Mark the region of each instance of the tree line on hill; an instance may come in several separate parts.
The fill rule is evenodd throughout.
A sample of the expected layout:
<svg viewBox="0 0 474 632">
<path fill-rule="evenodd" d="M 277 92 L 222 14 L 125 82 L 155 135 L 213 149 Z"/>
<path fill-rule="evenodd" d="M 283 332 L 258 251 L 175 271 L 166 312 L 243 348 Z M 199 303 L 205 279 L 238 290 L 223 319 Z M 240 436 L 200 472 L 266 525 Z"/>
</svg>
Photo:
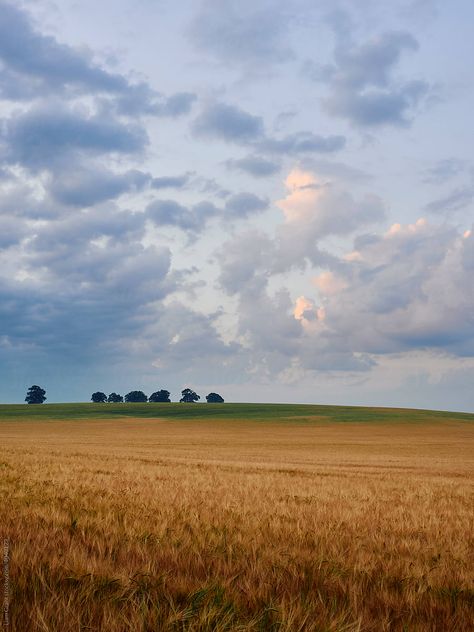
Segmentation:
<svg viewBox="0 0 474 632">
<path fill-rule="evenodd" d="M 149 402 L 154 403 L 167 402 L 171 402 L 170 396 L 170 392 L 164 389 L 153 392 L 149 397 L 142 391 L 138 390 L 131 391 L 124 396 L 113 392 L 107 396 L 104 392 L 98 391 L 93 393 L 90 400 L 95 403 L 120 403 L 124 402 L 131 403 L 144 403 Z M 46 391 L 37 385 L 33 385 L 28 389 L 25 400 L 28 404 L 42 404 L 46 399 Z M 194 403 L 202 398 L 196 392 L 189 388 L 185 388 L 181 393 L 182 397 L 179 401 L 182 403 Z M 217 393 L 211 392 L 206 397 L 207 403 L 224 403 L 222 396 Z"/>
</svg>

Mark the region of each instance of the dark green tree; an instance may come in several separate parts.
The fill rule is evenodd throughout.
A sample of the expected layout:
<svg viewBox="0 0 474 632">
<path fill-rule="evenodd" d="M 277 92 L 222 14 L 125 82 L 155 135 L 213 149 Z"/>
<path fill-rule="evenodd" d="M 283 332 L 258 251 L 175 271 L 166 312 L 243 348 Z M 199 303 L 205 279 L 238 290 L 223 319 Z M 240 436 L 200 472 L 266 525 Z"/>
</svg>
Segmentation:
<svg viewBox="0 0 474 632">
<path fill-rule="evenodd" d="M 148 398 L 147 397 L 143 391 L 137 390 L 139 391 L 132 391 L 126 394 L 125 398 L 125 402 L 132 403 L 136 403 L 147 402 Z"/>
<path fill-rule="evenodd" d="M 155 392 L 150 395 L 149 400 L 149 402 L 155 403 L 162 402 L 171 402 L 170 397 L 170 392 L 166 390 L 160 390 Z"/>
<path fill-rule="evenodd" d="M 46 391 L 37 385 L 32 385 L 28 390 L 26 395 L 25 400 L 28 404 L 41 404 L 47 399 L 45 395 Z"/>
<path fill-rule="evenodd" d="M 192 390 L 188 388 L 185 388 L 182 392 L 182 397 L 180 400 L 181 403 L 192 403 L 198 401 L 201 397 L 198 395 Z"/>
<path fill-rule="evenodd" d="M 91 401 L 95 403 L 104 403 L 107 401 L 107 397 L 105 393 L 101 392 L 94 392 L 91 397 Z"/>
<path fill-rule="evenodd" d="M 221 395 L 217 394 L 218 393 L 210 392 L 206 397 L 207 403 L 224 403 L 224 400 Z"/>
<path fill-rule="evenodd" d="M 112 403 L 122 403 L 123 401 L 123 396 L 114 392 L 110 394 L 107 399 L 107 402 Z"/>
</svg>

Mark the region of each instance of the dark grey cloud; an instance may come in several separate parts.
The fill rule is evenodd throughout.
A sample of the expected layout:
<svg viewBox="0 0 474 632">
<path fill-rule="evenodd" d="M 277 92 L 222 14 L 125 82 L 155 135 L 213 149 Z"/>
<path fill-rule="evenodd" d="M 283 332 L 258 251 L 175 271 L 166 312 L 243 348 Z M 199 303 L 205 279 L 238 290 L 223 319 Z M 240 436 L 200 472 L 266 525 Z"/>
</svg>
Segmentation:
<svg viewBox="0 0 474 632">
<path fill-rule="evenodd" d="M 7 248 L 16 244 L 24 237 L 28 235 L 29 231 L 24 221 L 18 219 L 18 217 L 6 215 L 2 213 L 1 218 L 0 245 L 0 250 Z"/>
<path fill-rule="evenodd" d="M 194 93 L 186 92 L 179 92 L 164 99 L 163 103 L 157 105 L 156 113 L 161 116 L 174 118 L 189 113 L 194 102 L 196 101 L 197 97 Z"/>
<path fill-rule="evenodd" d="M 345 145 L 346 140 L 344 136 L 339 135 L 321 136 L 308 131 L 303 131 L 290 134 L 281 138 L 277 138 L 266 135 L 262 117 L 255 116 L 236 106 L 222 103 L 215 103 L 206 107 L 194 121 L 192 125 L 192 131 L 198 137 L 215 139 L 254 147 L 257 151 L 274 155 L 282 155 L 295 156 L 316 153 L 331 153 L 342 149 Z M 239 161 L 230 161 L 229 166 L 236 166 L 253 173 L 272 170 L 274 164 L 262 163 L 262 158 L 248 157 Z"/>
<path fill-rule="evenodd" d="M 280 171 L 281 165 L 276 161 L 270 160 L 257 155 L 249 155 L 239 159 L 233 159 L 226 161 L 226 166 L 231 169 L 239 170 L 252 176 L 258 178 L 263 178 L 274 175 Z"/>
<path fill-rule="evenodd" d="M 74 266 L 81 270 L 88 270 L 88 274 L 95 272 L 90 268 L 92 259 L 99 257 L 105 262 L 108 256 L 107 251 L 103 248 L 97 246 L 93 241 L 103 238 L 112 238 L 111 250 L 121 251 L 130 254 L 143 252 L 140 241 L 144 235 L 146 216 L 140 212 L 122 211 L 112 206 L 108 208 L 102 208 L 100 214 L 93 209 L 78 213 L 68 215 L 44 225 L 32 233 L 32 239 L 28 253 L 30 262 L 32 258 L 38 257 L 37 261 L 52 267 L 56 275 L 61 276 L 67 270 L 69 274 L 74 274 Z M 97 268 L 97 273 L 103 276 L 105 267 Z M 90 257 L 84 257 L 81 261 L 81 252 L 89 252 Z M 114 254 L 109 259 L 113 267 Z M 63 256 L 68 251 L 69 255 L 62 260 Z"/>
<path fill-rule="evenodd" d="M 266 210 L 269 206 L 269 202 L 267 199 L 263 199 L 252 193 L 244 192 L 243 193 L 235 194 L 227 199 L 225 205 L 225 209 L 228 214 L 241 218 Z"/>
<path fill-rule="evenodd" d="M 70 165 L 65 170 L 57 169 L 54 173 L 48 189 L 53 199 L 61 204 L 84 208 L 109 200 L 115 199 L 122 194 L 139 191 L 150 182 L 151 176 L 138 170 L 130 170 L 121 174 L 114 173 L 99 165 L 94 166 Z"/>
<path fill-rule="evenodd" d="M 329 113 L 335 116 L 346 118 L 356 125 L 365 126 L 377 126 L 387 124 L 405 126 L 410 123 L 413 110 L 428 93 L 429 87 L 425 81 L 413 81 L 405 83 L 399 88 L 394 88 L 390 91 L 370 90 L 358 94 L 348 90 L 341 90 L 325 101 L 326 108 Z"/>
<path fill-rule="evenodd" d="M 9 366 L 21 382 L 41 375 L 41 383 L 47 386 L 48 378 L 64 386 L 70 377 L 88 384 L 86 392 L 78 395 L 85 398 L 94 375 L 102 373 L 110 382 L 117 377 L 114 367 L 126 364 L 125 388 L 129 388 L 130 373 L 148 374 L 153 382 L 165 371 L 166 385 L 202 369 L 202 362 L 217 364 L 222 372 L 222 361 L 238 352 L 238 343 L 225 344 L 214 327 L 217 314 L 201 314 L 183 305 L 173 295 L 177 290 L 185 292 L 192 271 L 171 270 L 171 252 L 166 248 L 146 247 L 141 244 L 147 218 L 145 214 L 119 210 L 110 204 L 99 213 L 92 209 L 38 225 L 19 251 L 16 245 L 12 251 L 13 260 L 8 258 L 8 242 L 1 244 L 7 249 L 0 253 L 0 323 L 0 360 Z M 16 273 L 22 271 L 23 278 L 14 278 L 8 266 Z M 69 390 L 64 397 L 71 398 Z"/>
<path fill-rule="evenodd" d="M 289 27 L 293 17 L 293 13 L 286 3 L 276 0 L 255 3 L 244 0 L 238 3 L 227 0 L 203 0 L 190 25 L 189 32 L 191 40 L 199 49 L 211 55 L 219 61 L 232 64 L 252 66 L 252 72 L 259 69 L 253 64 L 283 63 L 294 56 L 289 43 Z"/>
<path fill-rule="evenodd" d="M 22 348 L 31 351 L 30 360 L 43 364 L 60 359 L 63 371 L 65 358 L 73 365 L 76 360 L 81 363 L 100 359 L 101 354 L 110 356 L 119 351 L 126 340 L 134 338 L 140 329 L 140 319 L 144 319 L 155 301 L 161 301 L 174 287 L 170 266 L 170 252 L 163 248 L 143 247 L 139 241 L 144 227 L 136 228 L 137 221 L 133 214 L 111 213 L 104 218 L 90 212 L 38 227 L 16 260 L 16 270 L 21 270 L 25 274 L 23 281 L 9 276 L 7 264 L 0 275 L 0 291 L 3 298 L 0 308 L 2 327 L 8 338 L 8 349 L 22 357 Z M 99 238 L 108 239 L 107 247 L 97 242 Z M 8 263 L 8 252 L 3 259 Z"/>
<path fill-rule="evenodd" d="M 28 78 L 37 92 L 48 90 L 53 91 L 66 85 L 74 85 L 91 91 L 124 92 L 128 86 L 127 81 L 120 75 L 110 73 L 94 65 L 90 59 L 66 45 L 58 43 L 55 38 L 43 35 L 35 30 L 26 14 L 12 3 L 1 1 L 0 6 L 0 59 L 9 71 L 22 79 Z"/>
<path fill-rule="evenodd" d="M 221 211 L 209 201 L 201 202 L 188 208 L 180 204 L 173 200 L 156 200 L 147 206 L 146 214 L 149 219 L 159 226 L 173 226 L 192 233 L 199 233 L 204 229 L 208 220 L 212 218 L 220 215 Z"/>
<path fill-rule="evenodd" d="M 207 195 L 212 195 L 220 199 L 225 199 L 231 194 L 230 190 L 224 187 L 218 182 L 216 178 L 209 178 L 202 176 L 196 176 L 191 180 L 191 185 L 195 190 Z"/>
<path fill-rule="evenodd" d="M 403 53 L 417 51 L 418 43 L 410 33 L 399 31 L 387 32 L 380 36 L 358 46 L 351 43 L 346 34 L 344 38 L 336 29 L 337 43 L 334 55 L 334 63 L 323 65 L 308 61 L 304 64 L 304 72 L 314 81 L 326 83 L 329 87 L 329 95 L 323 99 L 323 105 L 330 115 L 346 119 L 358 126 L 401 125 L 408 125 L 417 107 L 430 92 L 430 86 L 426 81 L 418 79 L 405 81 L 394 78 L 394 71 Z"/>
<path fill-rule="evenodd" d="M 455 189 L 447 195 L 437 199 L 427 204 L 424 208 L 429 212 L 435 214 L 451 214 L 468 208 L 474 204 L 474 187 L 469 186 Z"/>
<path fill-rule="evenodd" d="M 207 106 L 194 121 L 192 127 L 193 132 L 197 137 L 212 138 L 226 141 L 246 144 L 260 139 L 263 135 L 264 130 L 262 117 L 252 115 L 238 107 L 223 103 L 216 103 Z"/>
<path fill-rule="evenodd" d="M 41 104 L 26 112 L 12 117 L 6 121 L 5 141 L 8 147 L 7 159 L 13 163 L 19 163 L 32 169 L 39 170 L 55 165 L 61 165 L 65 157 L 71 157 L 77 152 L 84 152 L 97 155 L 115 152 L 122 154 L 133 154 L 141 152 L 148 143 L 148 138 L 142 126 L 136 124 L 125 123 L 111 117 L 89 113 L 85 111 L 52 104 Z"/>
<path fill-rule="evenodd" d="M 127 85 L 126 89 L 111 100 L 102 102 L 102 105 L 105 110 L 116 111 L 118 114 L 133 117 L 144 115 L 166 118 L 176 118 L 188 114 L 197 98 L 194 93 L 186 92 L 180 92 L 166 96 L 154 90 L 145 82 Z"/>
<path fill-rule="evenodd" d="M 234 220 L 243 219 L 261 212 L 267 209 L 269 205 L 268 200 L 259 197 L 251 193 L 243 192 L 229 196 L 223 209 L 206 200 L 188 207 L 173 200 L 155 200 L 146 207 L 146 217 L 158 226 L 171 226 L 179 228 L 188 233 L 191 238 L 195 235 L 203 231 L 209 221 L 213 219 L 228 220 Z"/>
<path fill-rule="evenodd" d="M 182 91 L 168 97 L 152 89 L 147 82 L 132 83 L 126 76 L 105 70 L 95 63 L 91 55 L 59 42 L 52 36 L 44 35 L 38 31 L 25 11 L 15 7 L 13 3 L 0 1 L 0 63 L 2 74 L 0 81 L 0 96 L 5 99 L 18 100 L 31 100 L 48 96 L 57 98 L 62 92 L 70 98 L 81 94 L 106 95 L 112 99 L 106 105 L 121 114 L 136 116 L 143 114 L 166 117 L 175 117 L 189 113 L 196 96 L 192 93 Z"/>
<path fill-rule="evenodd" d="M 187 172 L 177 176 L 166 176 L 156 177 L 151 180 L 151 188 L 159 190 L 161 189 L 168 188 L 182 189 L 188 184 L 194 172 Z"/>
<path fill-rule="evenodd" d="M 355 48 L 347 48 L 343 42 L 339 43 L 335 53 L 336 71 L 343 75 L 339 80 L 345 85 L 360 89 L 368 86 L 385 87 L 389 86 L 391 82 L 391 73 L 404 51 L 417 51 L 418 43 L 411 33 L 405 32 L 393 32 L 387 32 L 382 35 Z"/>
</svg>

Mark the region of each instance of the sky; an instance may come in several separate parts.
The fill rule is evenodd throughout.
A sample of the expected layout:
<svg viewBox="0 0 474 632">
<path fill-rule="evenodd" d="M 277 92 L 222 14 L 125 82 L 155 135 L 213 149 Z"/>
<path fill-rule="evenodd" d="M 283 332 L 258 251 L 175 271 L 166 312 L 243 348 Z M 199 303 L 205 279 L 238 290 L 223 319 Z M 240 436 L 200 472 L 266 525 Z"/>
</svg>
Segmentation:
<svg viewBox="0 0 474 632">
<path fill-rule="evenodd" d="M 170 390 L 175 401 L 186 386 L 203 395 L 216 390 L 227 400 L 394 406 L 474 411 L 474 186 L 473 137 L 474 83 L 472 79 L 474 5 L 468 0 L 396 0 L 392 2 L 335 0 L 101 0 L 0 0 L 0 402 L 21 402 L 32 383 L 46 388 L 48 401 L 88 401 L 93 391 L 116 392 Z"/>
</svg>

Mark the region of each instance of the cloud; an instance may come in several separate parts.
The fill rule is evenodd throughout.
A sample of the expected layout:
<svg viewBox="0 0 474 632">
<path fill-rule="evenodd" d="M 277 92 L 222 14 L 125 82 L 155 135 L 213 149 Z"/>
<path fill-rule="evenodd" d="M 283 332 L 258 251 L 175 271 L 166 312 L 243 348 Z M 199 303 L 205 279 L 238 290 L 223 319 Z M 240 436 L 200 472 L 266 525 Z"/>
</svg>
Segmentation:
<svg viewBox="0 0 474 632">
<path fill-rule="evenodd" d="M 250 66 L 256 64 L 282 63 L 292 58 L 293 54 L 287 38 L 292 15 L 286 3 L 275 0 L 271 2 L 265 0 L 257 4 L 244 0 L 237 4 L 229 0 L 203 0 L 190 25 L 189 32 L 191 40 L 198 48 L 224 63 Z"/>
<path fill-rule="evenodd" d="M 3 67 L 0 85 L 1 98 L 19 101 L 31 101 L 41 98 L 49 97 L 58 98 L 62 92 L 67 99 L 83 95 L 107 96 L 110 100 L 106 105 L 122 115 L 137 116 L 144 114 L 165 117 L 175 117 L 188 114 L 197 95 L 189 92 L 179 92 L 169 96 L 165 96 L 151 88 L 147 82 L 131 83 L 126 76 L 108 71 L 95 63 L 91 54 L 59 42 L 54 37 L 42 34 L 36 30 L 28 14 L 9 2 L 0 1 L 0 63 Z"/>
<path fill-rule="evenodd" d="M 125 193 L 140 191 L 151 179 L 150 175 L 137 170 L 130 170 L 121 174 L 114 173 L 99 165 L 94 168 L 76 165 L 72 169 L 70 164 L 66 170 L 56 169 L 48 188 L 49 192 L 54 200 L 65 205 L 85 208 L 117 197 Z"/>
<path fill-rule="evenodd" d="M 330 153 L 340 150 L 345 146 L 346 140 L 344 136 L 338 135 L 322 136 L 306 131 L 297 132 L 280 138 L 265 135 L 264 123 L 262 118 L 251 114 L 235 106 L 222 103 L 215 103 L 206 107 L 194 121 L 192 125 L 192 131 L 196 137 L 215 139 L 238 144 L 251 146 L 261 153 L 282 156 L 296 156 L 317 153 Z M 273 173 L 277 167 L 276 163 L 257 156 L 248 156 L 239 160 L 229 160 L 228 166 L 238 168 L 254 175 Z"/>
<path fill-rule="evenodd" d="M 285 198 L 276 203 L 281 208 L 285 216 L 287 230 L 292 230 L 306 240 L 311 239 L 321 239 L 329 235 L 348 235 L 366 225 L 379 221 L 384 218 L 384 207 L 380 198 L 372 194 L 366 194 L 360 201 L 356 201 L 350 193 L 343 189 L 336 182 L 327 182 L 320 180 L 312 172 L 295 169 L 290 172 L 285 182 L 288 192 Z"/>
<path fill-rule="evenodd" d="M 437 162 L 430 168 L 425 171 L 423 182 L 430 184 L 444 184 L 466 170 L 466 162 L 455 158 L 447 158 L 449 159 L 444 159 Z"/>
<path fill-rule="evenodd" d="M 260 198 L 252 193 L 244 193 L 234 194 L 226 200 L 225 209 L 228 214 L 241 218 L 266 210 L 269 206 L 269 200 Z"/>
<path fill-rule="evenodd" d="M 125 79 L 120 75 L 110 73 L 96 66 L 85 56 L 69 46 L 57 42 L 55 38 L 43 35 L 34 30 L 29 19 L 25 13 L 8 2 L 1 1 L 0 6 L 0 58 L 10 73 L 22 82 L 33 82 L 28 92 L 29 97 L 36 93 L 53 92 L 65 86 L 75 86 L 88 91 L 100 91 L 117 93 L 125 91 L 128 85 Z M 4 98 L 9 95 L 4 93 Z"/>
<path fill-rule="evenodd" d="M 312 153 L 331 153 L 342 149 L 345 145 L 346 141 L 345 137 L 340 135 L 324 136 L 316 135 L 310 132 L 300 132 L 288 135 L 280 139 L 272 138 L 268 138 L 261 143 L 261 148 L 271 153 L 293 155 Z"/>
<path fill-rule="evenodd" d="M 75 361 L 100 360 L 101 354 L 109 357 L 117 352 L 123 340 L 135 337 L 140 329 L 140 321 L 152 307 L 154 301 L 162 300 L 173 288 L 170 273 L 170 254 L 167 249 L 145 248 L 137 241 L 136 222 L 135 217 L 114 214 L 106 221 L 92 214 L 82 217 L 74 217 L 39 228 L 35 237 L 25 244 L 22 251 L 12 253 L 13 261 L 8 251 L 2 254 L 2 272 L 0 276 L 0 291 L 4 299 L 0 308 L 1 316 L 12 353 L 25 347 L 31 349 L 30 360 L 46 364 L 60 357 L 63 364 L 64 353 L 73 367 Z"/>
<path fill-rule="evenodd" d="M 470 291 L 474 260 L 474 231 L 466 231 L 463 236 L 448 226 L 431 226 L 423 219 L 411 225 L 394 225 L 384 234 L 358 237 L 355 241 L 356 251 L 347 256 L 320 262 L 321 271 L 313 279 L 313 287 L 308 292 L 293 299 L 285 287 L 269 292 L 278 280 L 275 262 L 279 255 L 279 244 L 265 234 L 252 231 L 235 237 L 219 250 L 221 270 L 219 281 L 225 291 L 237 299 L 238 332 L 247 351 L 250 369 L 265 379 L 290 379 L 291 374 L 303 376 L 308 372 L 321 371 L 357 372 L 371 370 L 384 356 L 417 352 L 474 358 L 474 294 Z"/>
<path fill-rule="evenodd" d="M 218 280 L 220 285 L 230 296 L 246 290 L 246 288 L 255 286 L 264 287 L 272 272 L 276 248 L 271 237 L 259 231 L 252 229 L 235 236 L 224 244 L 215 255 L 219 264 L 220 272 Z"/>
<path fill-rule="evenodd" d="M 166 340 L 167 344 L 162 346 L 154 362 L 164 369 L 168 367 L 181 372 L 181 380 L 184 372 L 188 375 L 193 375 L 199 379 L 204 357 L 210 368 L 217 362 L 221 371 L 227 371 L 224 363 L 233 361 L 241 346 L 236 342 L 224 343 L 216 331 L 215 322 L 220 313 L 206 315 L 193 310 L 175 300 L 168 303 L 156 326 L 151 325 L 145 334 L 156 348 L 154 341 L 162 339 Z"/>
<path fill-rule="evenodd" d="M 228 197 L 224 209 L 218 207 L 208 201 L 203 201 L 188 207 L 173 200 L 155 200 L 146 207 L 146 215 L 156 226 L 171 226 L 179 228 L 188 233 L 191 237 L 203 231 L 209 221 L 213 219 L 230 220 L 243 219 L 267 209 L 269 205 L 268 200 L 260 198 L 254 194 L 243 192 Z"/>
<path fill-rule="evenodd" d="M 424 209 L 434 214 L 448 214 L 463 210 L 473 205 L 474 201 L 474 187 L 468 186 L 470 187 L 457 188 L 447 195 L 442 197 L 427 204 Z"/>
<path fill-rule="evenodd" d="M 196 101 L 197 97 L 194 93 L 186 92 L 180 92 L 172 95 L 164 99 L 163 103 L 157 104 L 155 113 L 160 116 L 167 117 L 172 117 L 172 118 L 187 114 L 189 113 L 194 102 Z"/>
<path fill-rule="evenodd" d="M 148 218 L 152 220 L 155 225 L 162 226 L 173 226 L 192 233 L 199 233 L 204 229 L 209 219 L 220 215 L 221 211 L 209 201 L 201 202 L 189 208 L 182 205 L 173 200 L 156 200 L 147 206 L 146 213 Z"/>
<path fill-rule="evenodd" d="M 180 92 L 166 96 L 154 90 L 145 82 L 127 85 L 125 90 L 111 100 L 102 103 L 103 108 L 126 116 L 133 117 L 144 115 L 166 118 L 176 118 L 188 114 L 197 98 L 194 93 L 186 92 Z"/>
<path fill-rule="evenodd" d="M 8 248 L 16 244 L 29 233 L 28 229 L 24 221 L 19 221 L 18 217 L 6 215 L 2 213 L 2 229 L 0 232 L 0 249 Z"/>
<path fill-rule="evenodd" d="M 226 166 L 230 169 L 239 170 L 252 176 L 258 178 L 264 178 L 275 174 L 280 171 L 281 165 L 277 162 L 255 155 L 249 155 L 239 159 L 231 159 L 226 162 Z"/>
<path fill-rule="evenodd" d="M 326 83 L 329 87 L 329 95 L 323 99 L 323 106 L 330 115 L 346 119 L 357 126 L 367 127 L 385 125 L 409 125 L 417 107 L 430 92 L 430 87 L 424 80 L 412 80 L 406 81 L 393 78 L 393 72 L 403 53 L 417 51 L 418 43 L 410 33 L 399 31 L 391 31 L 358 46 L 352 44 L 336 30 L 337 43 L 334 55 L 334 63 L 321 66 L 309 61 L 304 66 L 305 73 L 314 81 Z"/>
<path fill-rule="evenodd" d="M 359 256 L 348 261 L 344 270 L 339 270 L 343 282 L 338 286 L 325 287 L 319 284 L 326 317 L 327 336 L 341 343 L 350 339 L 351 350 L 376 354 L 395 353 L 413 349 L 433 349 L 459 355 L 474 355 L 474 295 L 469 290 L 474 259 L 473 254 L 474 242 L 470 233 L 462 237 L 452 228 L 444 226 L 431 226 L 423 219 L 407 226 L 395 225 L 384 235 L 356 241 Z"/>
<path fill-rule="evenodd" d="M 361 200 L 357 200 L 338 183 L 321 181 L 313 172 L 293 169 L 286 180 L 287 196 L 275 204 L 282 209 L 284 216 L 283 222 L 277 226 L 272 236 L 253 230 L 248 230 L 226 242 L 216 255 L 220 268 L 219 282 L 224 290 L 231 295 L 244 291 L 246 287 L 264 288 L 272 277 L 295 269 L 304 270 L 308 265 L 337 267 L 344 264 L 335 256 L 322 249 L 320 242 L 330 236 L 346 236 L 384 218 L 384 205 L 379 197 L 367 193 Z"/>
<path fill-rule="evenodd" d="M 190 179 L 194 172 L 187 172 L 177 176 L 166 176 L 156 177 L 151 180 L 151 188 L 158 190 L 165 188 L 169 188 L 182 189 L 189 183 Z"/>
<path fill-rule="evenodd" d="M 322 136 L 306 131 L 298 132 L 279 138 L 266 135 L 262 118 L 251 114 L 235 106 L 222 103 L 215 103 L 207 106 L 195 120 L 192 125 L 192 131 L 196 137 L 214 139 L 249 146 L 262 153 L 279 156 L 294 156 L 331 153 L 341 150 L 345 146 L 346 140 L 344 136 L 338 135 Z M 238 160 L 231 160 L 226 164 L 231 168 L 237 168 L 258 177 L 262 177 L 275 172 L 278 168 L 278 164 L 273 161 L 257 156 L 248 156 Z"/>
<path fill-rule="evenodd" d="M 12 163 L 18 163 L 34 170 L 40 170 L 46 167 L 64 164 L 65 157 L 70 157 L 77 152 L 85 152 L 96 156 L 113 152 L 121 154 L 133 154 L 141 152 L 148 143 L 148 138 L 143 128 L 138 125 L 124 123 L 116 119 L 54 104 L 40 104 L 26 112 L 8 119 L 6 125 L 5 141 L 8 146 L 7 158 Z"/>
<path fill-rule="evenodd" d="M 341 90 L 325 101 L 327 111 L 334 116 L 345 118 L 357 125 L 364 126 L 376 126 L 388 124 L 404 126 L 410 124 L 412 113 L 423 97 L 428 94 L 428 83 L 421 81 L 406 82 L 402 87 L 388 91 L 373 90 L 362 93 L 354 93 L 348 90 Z"/>
<path fill-rule="evenodd" d="M 222 103 L 216 103 L 207 106 L 195 120 L 192 126 L 192 130 L 197 137 L 219 139 L 227 142 L 248 143 L 257 140 L 263 136 L 263 118 L 254 116 L 235 106 Z"/>
</svg>

